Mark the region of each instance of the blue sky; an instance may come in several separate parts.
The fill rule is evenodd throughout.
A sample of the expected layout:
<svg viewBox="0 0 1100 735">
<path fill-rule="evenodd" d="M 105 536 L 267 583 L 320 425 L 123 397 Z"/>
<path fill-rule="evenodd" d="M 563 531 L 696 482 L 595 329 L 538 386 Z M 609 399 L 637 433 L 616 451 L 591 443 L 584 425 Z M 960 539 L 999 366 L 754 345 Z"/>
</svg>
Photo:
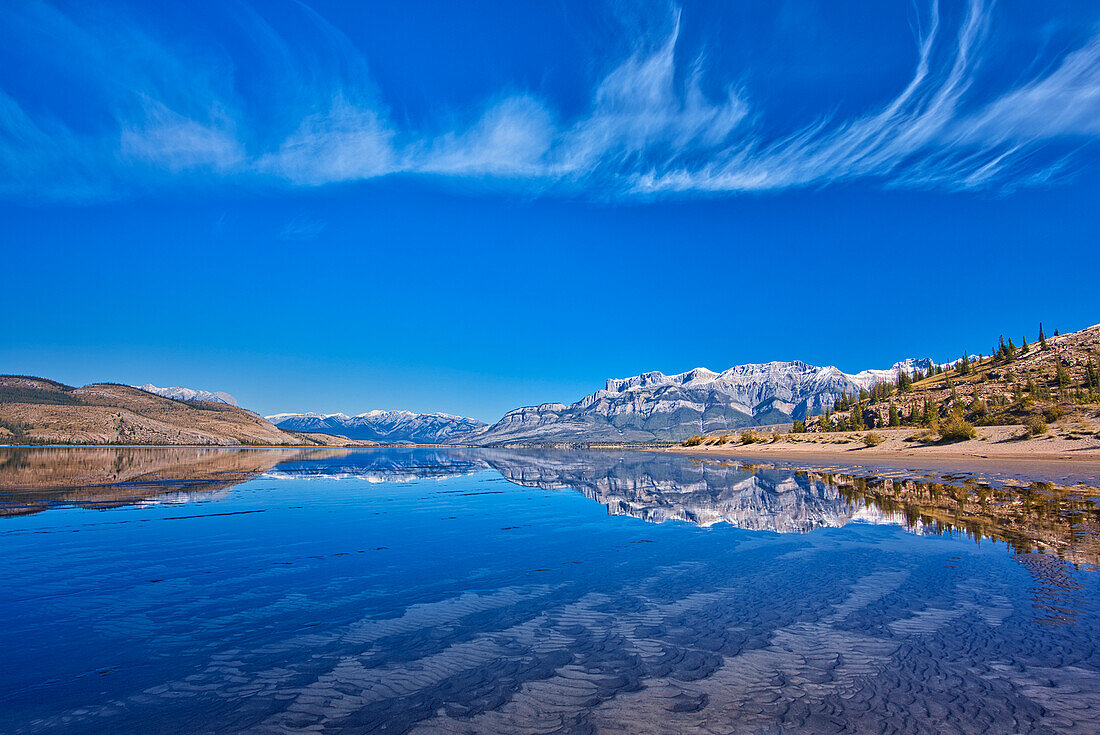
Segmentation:
<svg viewBox="0 0 1100 735">
<path fill-rule="evenodd" d="M 260 412 L 389 408 L 450 412 L 492 420 L 516 405 L 578 399 L 611 377 L 796 358 L 853 371 L 916 355 L 945 359 L 989 349 L 999 334 L 1034 337 L 1038 320 L 1066 331 L 1099 322 L 1100 7 L 1095 4 L 738 2 L 734 3 L 272 3 L 12 3 L 0 11 L 0 240 L 5 298 L 0 321 L 0 371 L 43 375 L 77 384 L 100 380 L 223 389 Z"/>
</svg>

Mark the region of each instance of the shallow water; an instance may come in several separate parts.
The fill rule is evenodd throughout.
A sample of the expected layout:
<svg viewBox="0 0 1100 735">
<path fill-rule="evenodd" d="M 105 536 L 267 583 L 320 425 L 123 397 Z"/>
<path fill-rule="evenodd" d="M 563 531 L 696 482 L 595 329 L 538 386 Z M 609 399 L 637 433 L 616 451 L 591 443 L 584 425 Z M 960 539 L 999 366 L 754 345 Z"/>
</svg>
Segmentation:
<svg viewBox="0 0 1100 735">
<path fill-rule="evenodd" d="M 778 733 L 783 732 L 1100 733 L 1100 514 L 1087 486 L 1004 473 L 935 475 L 845 467 L 775 467 L 652 453 L 483 450 L 362 450 L 53 449 L 0 451 L 0 732 L 65 732 L 453 732 Z"/>
</svg>

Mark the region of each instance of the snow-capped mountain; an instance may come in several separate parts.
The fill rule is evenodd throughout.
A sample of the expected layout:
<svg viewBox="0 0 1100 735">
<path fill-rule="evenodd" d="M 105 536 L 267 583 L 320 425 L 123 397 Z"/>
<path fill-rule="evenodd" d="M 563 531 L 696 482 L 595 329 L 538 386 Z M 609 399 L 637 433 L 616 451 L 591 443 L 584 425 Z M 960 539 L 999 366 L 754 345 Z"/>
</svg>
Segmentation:
<svg viewBox="0 0 1100 735">
<path fill-rule="evenodd" d="M 214 392 L 189 388 L 180 386 L 174 386 L 161 388 L 150 384 L 139 386 L 132 386 L 164 397 L 185 401 L 203 401 L 218 402 L 237 407 L 238 403 L 233 396 L 225 392 Z"/>
<path fill-rule="evenodd" d="M 304 413 L 282 413 L 264 417 L 283 430 L 315 432 L 342 435 L 352 439 L 366 439 L 385 443 L 408 442 L 422 444 L 457 442 L 465 435 L 487 427 L 485 423 L 477 420 L 443 413 L 419 414 L 407 411 L 389 411 L 373 410 L 359 415 Z"/>
<path fill-rule="evenodd" d="M 717 373 L 701 367 L 675 376 L 652 372 L 624 379 L 608 379 L 604 388 L 570 405 L 551 403 L 515 409 L 493 425 L 463 437 L 461 442 L 482 445 L 553 443 L 679 441 L 693 434 L 730 431 L 747 426 L 781 423 L 814 415 L 832 407 L 843 393 L 853 394 L 884 380 L 895 380 L 902 371 L 928 370 L 934 363 L 927 359 L 910 359 L 883 370 L 867 370 L 850 376 L 834 367 L 817 367 L 797 361 L 742 365 Z"/>
</svg>

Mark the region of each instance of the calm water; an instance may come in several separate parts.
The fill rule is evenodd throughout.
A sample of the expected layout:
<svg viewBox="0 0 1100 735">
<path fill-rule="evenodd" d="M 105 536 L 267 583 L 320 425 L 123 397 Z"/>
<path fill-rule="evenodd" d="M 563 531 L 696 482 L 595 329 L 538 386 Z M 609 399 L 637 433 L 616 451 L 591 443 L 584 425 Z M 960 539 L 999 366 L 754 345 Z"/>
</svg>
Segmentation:
<svg viewBox="0 0 1100 735">
<path fill-rule="evenodd" d="M 7 733 L 448 732 L 779 733 L 783 732 L 1100 733 L 1100 513 L 1074 477 L 950 476 L 868 468 L 782 468 L 647 453 L 393 450 L 71 450 L 0 451 L 0 731 Z"/>
</svg>

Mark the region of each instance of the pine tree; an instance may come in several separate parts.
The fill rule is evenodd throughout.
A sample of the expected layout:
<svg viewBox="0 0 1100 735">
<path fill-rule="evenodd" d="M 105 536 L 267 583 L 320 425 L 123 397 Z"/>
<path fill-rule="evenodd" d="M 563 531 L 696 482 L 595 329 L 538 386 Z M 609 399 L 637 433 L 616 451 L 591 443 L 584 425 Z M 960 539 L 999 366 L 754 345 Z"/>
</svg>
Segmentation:
<svg viewBox="0 0 1100 735">
<path fill-rule="evenodd" d="M 1086 369 L 1086 376 L 1089 389 L 1093 391 L 1100 389 L 1100 377 L 1095 366 L 1094 365 L 1091 353 L 1088 358 L 1088 361 Z"/>
<path fill-rule="evenodd" d="M 1056 382 L 1058 386 L 1063 387 L 1070 385 L 1072 381 L 1070 376 L 1060 360 L 1056 364 Z"/>
<path fill-rule="evenodd" d="M 1047 344 L 1045 334 L 1043 329 L 1043 325 L 1040 321 L 1039 330 L 1039 340 L 1041 349 L 1047 349 Z"/>
<path fill-rule="evenodd" d="M 901 421 L 897 407 L 893 401 L 890 401 L 889 406 L 889 425 L 892 427 L 900 426 Z"/>
<path fill-rule="evenodd" d="M 906 384 L 907 372 L 904 370 L 900 370 L 895 382 L 895 386 L 898 393 L 903 393 L 907 390 Z"/>
<path fill-rule="evenodd" d="M 1020 351 L 1021 355 L 1027 354 L 1029 350 L 1028 344 L 1025 335 L 1022 339 L 1022 343 Z"/>
<path fill-rule="evenodd" d="M 959 363 L 958 369 L 959 375 L 965 375 L 969 374 L 970 370 L 970 366 L 969 357 L 964 350 L 963 356 Z"/>
</svg>

